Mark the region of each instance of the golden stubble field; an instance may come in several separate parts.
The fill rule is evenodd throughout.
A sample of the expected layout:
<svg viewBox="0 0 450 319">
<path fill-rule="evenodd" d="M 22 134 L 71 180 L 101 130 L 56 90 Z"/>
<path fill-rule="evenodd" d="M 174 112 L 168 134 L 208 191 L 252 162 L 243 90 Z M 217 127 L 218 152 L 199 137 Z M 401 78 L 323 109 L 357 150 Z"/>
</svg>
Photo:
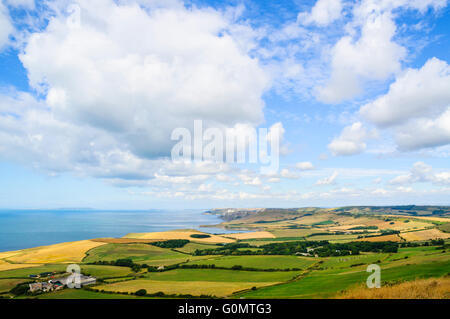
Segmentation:
<svg viewBox="0 0 450 319">
<path fill-rule="evenodd" d="M 211 234 L 207 234 L 199 231 L 193 230 L 176 230 L 174 231 L 157 232 L 147 233 L 131 233 L 124 236 L 123 238 L 149 239 L 159 240 L 163 240 L 184 239 L 189 240 L 193 242 L 206 243 L 231 243 L 236 241 L 233 239 Z M 203 238 L 194 238 L 190 236 L 194 234 L 201 235 L 208 235 L 211 237 Z"/>
<path fill-rule="evenodd" d="M 1 253 L 0 255 L 0 259 L 11 264 L 34 264 L 57 263 L 80 263 L 85 256 L 87 251 L 96 247 L 107 244 L 103 242 L 97 242 L 89 240 L 81 240 L 83 241 L 70 242 L 51 245 L 21 250 L 13 252 Z"/>
<path fill-rule="evenodd" d="M 437 229 L 429 229 L 425 230 L 412 232 L 401 233 L 400 236 L 406 240 L 409 241 L 432 240 L 430 239 L 445 239 L 450 238 L 450 234 L 449 233 L 445 233 Z"/>
</svg>

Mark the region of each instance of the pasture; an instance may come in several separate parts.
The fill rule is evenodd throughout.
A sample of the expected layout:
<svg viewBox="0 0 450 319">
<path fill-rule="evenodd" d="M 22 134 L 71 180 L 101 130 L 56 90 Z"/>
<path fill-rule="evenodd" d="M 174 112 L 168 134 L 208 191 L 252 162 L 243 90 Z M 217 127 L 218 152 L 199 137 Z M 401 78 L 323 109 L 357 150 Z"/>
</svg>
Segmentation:
<svg viewBox="0 0 450 319">
<path fill-rule="evenodd" d="M 194 296 L 207 295 L 222 297 L 228 296 L 236 292 L 254 287 L 259 287 L 276 284 L 277 283 L 265 282 L 238 282 L 188 281 L 158 281 L 142 279 L 135 280 L 105 285 L 96 286 L 96 289 L 108 291 L 121 292 L 135 292 L 140 289 L 145 289 L 149 294 L 153 293 L 162 292 L 167 295 L 180 294 L 189 294 Z"/>
<path fill-rule="evenodd" d="M 313 258 L 293 256 L 270 256 L 266 255 L 264 256 L 260 255 L 258 256 L 234 256 L 212 257 L 202 260 L 197 260 L 189 262 L 188 264 L 209 265 L 213 264 L 218 267 L 225 267 L 230 268 L 236 265 L 239 265 L 245 267 L 260 269 L 282 269 L 293 268 L 304 269 L 318 261 Z"/>
<path fill-rule="evenodd" d="M 149 273 L 145 274 L 146 278 L 157 281 L 202 281 L 209 282 L 207 281 L 220 282 L 282 282 L 290 280 L 300 274 L 300 271 L 265 272 L 263 271 L 239 271 L 219 269 L 177 269 L 169 271 L 156 273 Z"/>
</svg>

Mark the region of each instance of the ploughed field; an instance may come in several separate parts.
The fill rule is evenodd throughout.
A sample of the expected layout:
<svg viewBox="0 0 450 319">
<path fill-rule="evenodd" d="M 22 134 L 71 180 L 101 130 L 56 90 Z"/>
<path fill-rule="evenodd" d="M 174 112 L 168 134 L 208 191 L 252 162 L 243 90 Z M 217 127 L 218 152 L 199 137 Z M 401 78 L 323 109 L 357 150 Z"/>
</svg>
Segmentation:
<svg viewBox="0 0 450 319">
<path fill-rule="evenodd" d="M 424 216 L 412 215 L 387 208 L 385 215 L 376 209 L 356 208 L 346 209 L 311 209 L 269 212 L 262 210 L 225 223 L 223 227 L 246 227 L 253 232 L 217 235 L 191 230 L 181 230 L 165 232 L 129 234 L 123 238 L 106 238 L 81 241 L 0 253 L 0 297 L 7 298 L 105 299 L 114 298 L 177 298 L 202 297 L 233 298 L 380 298 L 405 294 L 409 287 L 414 287 L 418 292 L 404 297 L 450 298 L 447 291 L 450 273 L 450 257 L 448 225 L 450 218 L 445 214 L 436 216 L 421 208 Z M 80 265 L 82 274 L 95 277 L 98 283 L 78 289 L 70 289 L 41 293 L 16 293 L 16 287 L 65 275 L 67 266 L 74 263 Z M 387 288 L 376 294 L 364 286 L 369 274 L 366 270 L 369 264 L 380 265 L 382 286 Z M 39 278 L 30 278 L 43 273 L 53 273 Z M 433 285 L 438 293 L 429 293 Z"/>
</svg>

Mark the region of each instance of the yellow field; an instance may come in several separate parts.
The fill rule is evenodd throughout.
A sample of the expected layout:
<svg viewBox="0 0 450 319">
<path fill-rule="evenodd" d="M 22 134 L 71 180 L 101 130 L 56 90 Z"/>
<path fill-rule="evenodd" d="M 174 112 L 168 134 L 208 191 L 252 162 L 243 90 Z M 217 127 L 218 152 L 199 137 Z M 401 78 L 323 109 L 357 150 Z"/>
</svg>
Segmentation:
<svg viewBox="0 0 450 319">
<path fill-rule="evenodd" d="M 332 219 L 333 220 L 334 220 L 336 216 L 333 214 L 320 214 L 318 215 L 312 215 L 306 216 L 296 219 L 293 223 L 306 225 L 311 224 L 317 223 Z"/>
<path fill-rule="evenodd" d="M 275 284 L 277 282 L 222 282 L 188 281 L 164 281 L 144 280 L 138 279 L 119 283 L 97 286 L 95 288 L 100 290 L 120 292 L 135 292 L 140 289 L 145 289 L 149 294 L 153 293 L 162 292 L 166 294 L 190 294 L 195 296 L 204 295 L 213 295 L 219 297 L 223 297 L 228 296 L 235 292 L 242 290 L 249 289 L 253 287 L 260 287 Z"/>
<path fill-rule="evenodd" d="M 75 262 L 73 263 L 81 262 L 88 250 L 106 244 L 101 242 L 96 242 L 88 240 L 83 240 L 81 241 L 71 242 L 39 247 L 28 249 L 26 249 L 14 252 L 5 253 L 6 257 L 0 257 L 14 263 L 33 264 L 56 263 L 68 263 Z"/>
<path fill-rule="evenodd" d="M 382 216 L 399 217 L 409 219 L 409 218 L 413 219 L 417 219 L 433 221 L 444 222 L 450 222 L 450 218 L 441 217 L 437 217 L 419 216 L 414 216 L 408 217 L 410 216 L 391 215 L 384 215 Z"/>
<path fill-rule="evenodd" d="M 41 264 L 13 264 L 0 260 L 0 271 L 10 270 L 13 269 L 26 268 L 30 267 L 41 266 Z"/>
<path fill-rule="evenodd" d="M 222 236 L 226 237 L 243 240 L 248 239 L 269 238 L 275 238 L 276 236 L 271 233 L 267 231 L 259 231 L 255 232 L 243 233 L 227 234 Z"/>
<path fill-rule="evenodd" d="M 123 244 L 136 243 L 150 243 L 160 241 L 158 240 L 146 239 L 126 238 L 99 238 L 97 239 L 93 239 L 90 241 L 105 243 Z"/>
<path fill-rule="evenodd" d="M 363 286 L 346 292 L 337 296 L 337 298 L 341 299 L 450 299 L 450 277 L 444 278 L 436 278 L 424 279 L 401 283 L 396 285 L 370 289 Z"/>
<path fill-rule="evenodd" d="M 429 230 L 425 230 L 413 232 L 401 233 L 400 236 L 406 240 L 409 241 L 432 240 L 430 239 L 443 239 L 450 238 L 450 234 L 439 231 L 441 230 L 435 229 L 427 229 Z"/>
<path fill-rule="evenodd" d="M 323 232 L 322 230 L 314 229 L 272 229 L 269 231 L 275 235 L 275 237 L 302 237 L 307 236 L 314 233 Z"/>
<path fill-rule="evenodd" d="M 388 235 L 373 237 L 358 239 L 355 241 L 360 241 L 377 242 L 389 241 L 398 242 L 402 240 L 395 234 L 391 234 L 393 235 Z"/>
<path fill-rule="evenodd" d="M 152 239 L 164 240 L 181 239 L 186 239 L 194 242 L 213 243 L 230 243 L 235 241 L 235 240 L 212 234 L 207 234 L 211 236 L 207 238 L 193 238 L 189 236 L 192 234 L 206 234 L 195 230 L 176 230 L 174 231 L 157 232 L 147 233 L 133 233 L 127 234 L 124 238 Z"/>
</svg>

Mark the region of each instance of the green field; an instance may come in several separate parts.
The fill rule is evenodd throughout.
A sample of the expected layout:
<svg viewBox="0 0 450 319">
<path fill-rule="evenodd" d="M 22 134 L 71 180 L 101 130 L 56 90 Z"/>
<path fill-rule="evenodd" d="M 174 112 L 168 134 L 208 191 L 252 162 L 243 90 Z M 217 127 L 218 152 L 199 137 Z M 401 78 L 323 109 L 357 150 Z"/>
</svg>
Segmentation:
<svg viewBox="0 0 450 319">
<path fill-rule="evenodd" d="M 134 295 L 110 294 L 90 291 L 83 289 L 65 289 L 60 291 L 39 295 L 32 298 L 45 299 L 128 299 L 145 298 L 143 297 L 138 297 Z"/>
<path fill-rule="evenodd" d="M 181 248 L 177 248 L 174 250 L 189 254 L 194 252 L 195 250 L 200 249 L 198 250 L 207 249 L 214 249 L 220 246 L 212 244 L 195 243 L 191 242 L 190 242 L 183 247 Z"/>
<path fill-rule="evenodd" d="M 3 293 L 8 292 L 17 285 L 21 283 L 29 281 L 30 280 L 20 279 L 0 279 L 0 293 Z"/>
<path fill-rule="evenodd" d="M 137 290 L 144 289 L 149 293 L 163 292 L 167 295 L 172 295 L 187 294 L 195 296 L 205 295 L 221 297 L 229 296 L 237 292 L 244 290 L 248 290 L 254 287 L 259 287 L 276 284 L 276 282 L 238 282 L 188 281 L 157 281 L 145 279 L 138 279 L 124 282 L 98 286 L 96 288 L 101 290 L 117 292 L 136 292 Z"/>
<path fill-rule="evenodd" d="M 313 258 L 290 256 L 269 256 L 231 256 L 215 257 L 203 260 L 192 261 L 187 264 L 209 265 L 213 264 L 217 267 L 223 267 L 230 268 L 236 265 L 239 265 L 245 267 L 260 269 L 282 269 L 293 268 L 304 269 L 318 261 Z"/>
<path fill-rule="evenodd" d="M 185 258 L 185 255 L 171 250 L 154 246 L 147 244 L 107 244 L 93 249 L 88 252 L 88 256 L 84 258 L 83 262 L 88 263 L 98 261 L 111 261 L 126 258 L 130 258 L 137 263 L 145 263 L 149 261 Z"/>
<path fill-rule="evenodd" d="M 88 256 L 83 259 L 83 263 L 90 263 L 98 261 L 113 261 L 126 258 L 132 259 L 136 264 L 146 264 L 152 266 L 166 266 L 186 262 L 189 260 L 199 260 L 209 258 L 206 256 L 192 256 L 186 253 L 179 252 L 166 248 L 162 248 L 146 244 L 108 244 L 93 249 L 89 251 Z M 210 247 L 215 247 L 212 245 L 192 244 L 195 245 L 200 245 Z M 197 246 L 190 246 L 191 248 Z"/>
<path fill-rule="evenodd" d="M 35 274 L 39 274 L 45 272 L 63 272 L 67 269 L 67 265 L 61 264 L 48 264 L 50 265 L 45 265 L 36 267 L 24 268 L 9 270 L 0 272 L 0 278 L 28 278 L 29 275 Z"/>
<path fill-rule="evenodd" d="M 65 272 L 67 268 L 67 265 L 59 264 L 50 264 L 50 265 L 28 268 L 17 269 L 5 271 L 0 272 L 0 278 L 27 278 L 28 280 L 29 275 L 35 274 L 39 274 L 45 272 Z M 131 269 L 126 267 L 107 266 L 99 265 L 80 265 L 82 274 L 89 274 L 98 278 L 104 278 L 125 276 L 132 273 Z"/>
</svg>

